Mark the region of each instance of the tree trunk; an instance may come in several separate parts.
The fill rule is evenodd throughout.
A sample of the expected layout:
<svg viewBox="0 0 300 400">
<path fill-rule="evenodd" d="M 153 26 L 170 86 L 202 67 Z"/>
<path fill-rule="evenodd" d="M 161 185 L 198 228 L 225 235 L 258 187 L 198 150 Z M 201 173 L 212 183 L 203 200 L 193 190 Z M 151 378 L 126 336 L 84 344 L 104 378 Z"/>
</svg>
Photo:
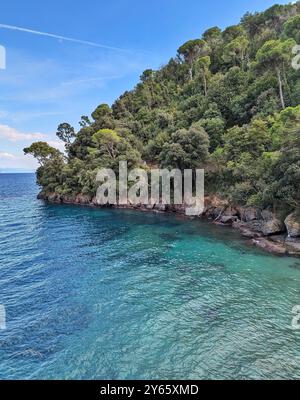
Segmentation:
<svg viewBox="0 0 300 400">
<path fill-rule="evenodd" d="M 288 99 L 289 97 L 289 105 L 291 105 L 292 101 L 292 96 L 290 87 L 286 73 L 284 62 L 282 66 L 283 70 L 283 80 L 284 84 L 287 89 Z"/>
<path fill-rule="evenodd" d="M 280 98 L 282 109 L 286 108 L 285 107 L 285 105 L 283 93 L 283 88 L 281 76 L 280 68 L 278 68 L 276 69 L 278 82 L 279 86 L 279 90 Z"/>
<path fill-rule="evenodd" d="M 193 79 L 193 65 L 190 65 L 189 70 L 189 76 L 191 82 Z"/>
<path fill-rule="evenodd" d="M 205 71 L 203 71 L 203 75 L 204 89 L 205 97 L 207 97 L 207 81 L 205 73 Z"/>
</svg>

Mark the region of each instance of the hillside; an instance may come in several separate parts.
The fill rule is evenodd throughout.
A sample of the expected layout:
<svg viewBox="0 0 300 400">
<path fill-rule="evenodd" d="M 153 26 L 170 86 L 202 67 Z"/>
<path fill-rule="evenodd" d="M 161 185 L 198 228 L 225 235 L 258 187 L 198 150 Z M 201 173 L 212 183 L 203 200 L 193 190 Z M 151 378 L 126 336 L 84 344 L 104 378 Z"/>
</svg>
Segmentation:
<svg viewBox="0 0 300 400">
<path fill-rule="evenodd" d="M 128 160 L 129 166 L 156 166 L 179 169 L 201 167 L 206 170 L 206 194 L 215 194 L 233 204 L 275 211 L 284 217 L 300 208 L 300 74 L 293 51 L 296 44 L 300 44 L 300 2 L 287 5 L 275 5 L 263 13 L 245 14 L 238 25 L 230 26 L 223 31 L 217 27 L 213 27 L 204 32 L 201 37 L 187 42 L 178 49 L 176 56 L 160 69 L 144 71 L 136 87 L 120 96 L 112 106 L 101 104 L 90 116 L 81 117 L 81 128 L 78 133 L 67 123 L 60 124 L 57 134 L 66 144 L 67 157 L 40 141 L 24 151 L 37 157 L 41 165 L 37 172 L 37 178 L 45 193 L 55 193 L 62 196 L 81 194 L 92 197 L 96 190 L 95 176 L 99 167 L 110 167 L 117 170 L 119 160 Z"/>
</svg>

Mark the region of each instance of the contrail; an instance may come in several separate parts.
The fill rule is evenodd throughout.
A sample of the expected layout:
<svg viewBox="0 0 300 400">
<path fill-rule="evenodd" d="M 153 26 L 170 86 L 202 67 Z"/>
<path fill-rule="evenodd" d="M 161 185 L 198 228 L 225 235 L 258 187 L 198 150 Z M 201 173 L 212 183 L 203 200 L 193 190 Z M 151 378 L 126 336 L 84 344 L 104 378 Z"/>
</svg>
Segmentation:
<svg viewBox="0 0 300 400">
<path fill-rule="evenodd" d="M 123 49 L 116 47 L 109 46 L 93 42 L 78 39 L 66 37 L 50 33 L 43 32 L 25 28 L 14 26 L 12 25 L 0 24 L 0 28 L 5 29 L 18 31 L 48 37 L 65 41 L 67 41 L 90 46 L 97 47 L 110 50 L 121 52 L 128 52 L 128 50 Z"/>
</svg>

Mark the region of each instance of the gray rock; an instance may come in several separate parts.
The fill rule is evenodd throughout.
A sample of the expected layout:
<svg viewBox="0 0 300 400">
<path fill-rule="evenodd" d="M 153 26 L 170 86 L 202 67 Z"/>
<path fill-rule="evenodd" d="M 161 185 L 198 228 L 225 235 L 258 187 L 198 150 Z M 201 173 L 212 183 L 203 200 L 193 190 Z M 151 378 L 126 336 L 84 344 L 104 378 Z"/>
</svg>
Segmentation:
<svg viewBox="0 0 300 400">
<path fill-rule="evenodd" d="M 227 217 L 228 216 L 238 216 L 239 214 L 238 210 L 235 208 L 230 206 L 228 207 L 227 207 L 225 211 L 222 214 L 222 215 Z"/>
<path fill-rule="evenodd" d="M 78 194 L 76 197 L 75 202 L 79 204 L 83 204 L 86 205 L 91 203 L 91 197 L 87 195 L 82 194 Z"/>
<path fill-rule="evenodd" d="M 241 215 L 241 219 L 246 222 L 248 222 L 256 220 L 261 218 L 261 213 L 260 209 L 254 207 L 251 207 L 243 209 L 240 212 Z"/>
<path fill-rule="evenodd" d="M 224 224 L 230 224 L 237 221 L 238 219 L 238 217 L 237 216 L 229 215 L 227 216 L 225 215 L 221 217 L 220 222 Z"/>
<path fill-rule="evenodd" d="M 156 204 L 154 207 L 155 210 L 160 211 L 166 211 L 166 205 L 162 204 Z"/>
<path fill-rule="evenodd" d="M 61 202 L 62 199 L 61 198 L 58 194 L 54 193 L 49 193 L 47 197 L 47 200 L 50 202 Z"/>
<path fill-rule="evenodd" d="M 272 219 L 264 220 L 262 221 L 261 226 L 261 232 L 264 234 L 262 235 L 268 236 L 274 234 L 281 233 L 285 231 L 285 227 L 282 221 L 281 221 L 273 215 L 273 217 Z"/>
<path fill-rule="evenodd" d="M 262 210 L 261 213 L 261 218 L 265 221 L 270 221 L 274 219 L 274 215 L 271 211 L 267 210 Z"/>
<path fill-rule="evenodd" d="M 154 206 L 153 204 L 148 204 L 147 206 L 146 204 L 146 209 L 149 210 L 153 210 Z"/>
<path fill-rule="evenodd" d="M 295 212 L 291 214 L 285 219 L 284 223 L 288 232 L 288 235 L 291 237 L 300 237 L 300 213 L 296 212 Z"/>
</svg>

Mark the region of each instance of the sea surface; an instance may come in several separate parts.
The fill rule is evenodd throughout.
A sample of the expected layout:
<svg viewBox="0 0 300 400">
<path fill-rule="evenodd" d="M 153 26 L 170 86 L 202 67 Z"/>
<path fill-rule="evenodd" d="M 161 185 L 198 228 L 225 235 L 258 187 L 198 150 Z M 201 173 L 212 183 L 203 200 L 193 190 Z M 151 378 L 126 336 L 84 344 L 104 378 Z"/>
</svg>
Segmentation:
<svg viewBox="0 0 300 400">
<path fill-rule="evenodd" d="M 285 379 L 300 378 L 300 329 L 292 329 L 293 307 L 300 303 L 300 259 L 272 256 L 250 246 L 231 229 L 169 215 L 119 210 L 104 210 L 79 206 L 49 205 L 36 199 L 38 191 L 33 174 L 0 174 L 0 304 L 6 309 L 6 329 L 0 330 L 0 379 L 255 379 Z"/>
</svg>

